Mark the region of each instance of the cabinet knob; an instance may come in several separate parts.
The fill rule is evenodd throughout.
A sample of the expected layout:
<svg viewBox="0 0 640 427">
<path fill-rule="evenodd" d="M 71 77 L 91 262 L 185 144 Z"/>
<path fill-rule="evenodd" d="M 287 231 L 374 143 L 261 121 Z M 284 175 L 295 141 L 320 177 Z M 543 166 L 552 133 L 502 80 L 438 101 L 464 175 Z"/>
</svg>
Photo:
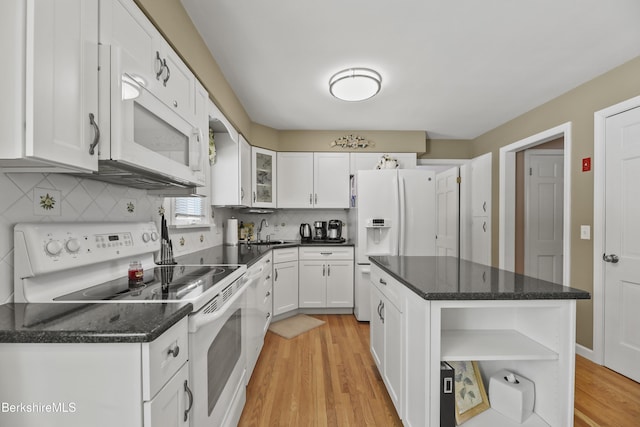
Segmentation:
<svg viewBox="0 0 640 427">
<path fill-rule="evenodd" d="M 267 313 L 266 316 L 267 320 L 268 319 L 271 317 L 271 313 Z"/>
<path fill-rule="evenodd" d="M 173 356 L 175 359 L 178 355 L 180 351 L 180 349 L 178 345 L 177 345 L 173 348 L 168 350 L 168 355 L 173 355 Z"/>
<path fill-rule="evenodd" d="M 381 284 L 386 286 L 387 284 L 387 282 L 381 278 L 379 279 L 379 283 L 381 283 Z"/>
<path fill-rule="evenodd" d="M 269 290 L 266 294 L 266 297 L 268 297 L 272 294 L 271 293 Z"/>
</svg>

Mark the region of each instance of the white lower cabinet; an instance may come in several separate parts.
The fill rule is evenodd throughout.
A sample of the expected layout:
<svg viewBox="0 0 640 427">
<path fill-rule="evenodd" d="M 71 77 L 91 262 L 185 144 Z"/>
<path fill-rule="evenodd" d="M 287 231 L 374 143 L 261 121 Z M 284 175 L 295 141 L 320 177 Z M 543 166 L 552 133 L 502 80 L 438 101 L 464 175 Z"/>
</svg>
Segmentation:
<svg viewBox="0 0 640 427">
<path fill-rule="evenodd" d="M 425 300 L 373 264 L 370 275 L 372 283 L 370 337 L 371 352 L 397 411 L 405 426 L 422 427 L 438 427 L 440 423 L 440 361 L 477 361 L 485 382 L 484 386 L 488 393 L 488 378 L 503 368 L 534 381 L 535 401 L 534 412 L 523 425 L 510 420 L 491 408 L 464 422 L 465 427 L 515 427 L 521 425 L 563 427 L 573 425 L 575 354 L 575 327 L 576 301 L 572 299 L 552 300 Z M 475 280 L 469 276 L 463 280 Z"/>
<path fill-rule="evenodd" d="M 272 315 L 272 253 L 269 252 L 249 268 L 245 274 L 243 280 L 248 281 L 246 296 L 246 308 L 245 312 L 246 324 L 245 342 L 246 350 L 246 362 L 247 368 L 246 383 L 248 384 L 264 342 L 264 337 L 270 323 Z"/>
<path fill-rule="evenodd" d="M 188 376 L 189 372 L 189 360 L 187 318 L 183 318 L 152 342 L 134 343 L 0 343 L 0 357 L 3 362 L 0 366 L 0 401 L 11 404 L 52 405 L 53 412 L 47 413 L 45 409 L 40 410 L 7 412 L 0 414 L 0 425 L 16 427 L 35 427 L 44 425 L 52 427 L 120 426 L 139 427 L 185 427 L 190 425 L 192 397 Z"/>
<path fill-rule="evenodd" d="M 187 362 L 180 369 L 158 393 L 152 400 L 143 403 L 144 413 L 144 427 L 161 427 L 189 426 L 189 413 L 188 415 L 189 403 L 184 398 L 188 385 L 189 366 Z"/>
<path fill-rule="evenodd" d="M 394 304 L 388 296 L 386 286 L 392 283 L 386 280 L 386 285 L 379 283 L 372 283 L 371 290 L 371 309 L 370 332 L 371 352 L 389 394 L 398 414 L 402 419 L 402 398 L 403 364 L 401 347 L 402 343 L 402 337 L 400 332 L 402 327 L 402 315 L 400 307 Z"/>
<path fill-rule="evenodd" d="M 300 308 L 348 308 L 353 307 L 354 277 L 353 247 L 324 246 L 300 247 L 299 302 Z"/>
<path fill-rule="evenodd" d="M 294 310 L 298 308 L 298 247 L 292 248 L 285 248 L 273 250 L 273 316 L 277 316 L 284 313 Z"/>
</svg>

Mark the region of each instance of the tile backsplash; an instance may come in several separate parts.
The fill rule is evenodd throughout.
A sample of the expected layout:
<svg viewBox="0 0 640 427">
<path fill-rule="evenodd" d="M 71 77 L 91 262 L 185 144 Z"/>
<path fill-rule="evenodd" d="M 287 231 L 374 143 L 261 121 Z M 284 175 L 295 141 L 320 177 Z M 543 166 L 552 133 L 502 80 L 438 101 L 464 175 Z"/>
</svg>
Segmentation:
<svg viewBox="0 0 640 427">
<path fill-rule="evenodd" d="M 0 304 L 13 301 L 13 277 L 14 255 L 13 228 L 17 222 L 67 222 L 112 221 L 135 222 L 154 221 L 159 225 L 160 209 L 165 199 L 155 195 L 149 195 L 146 191 L 63 174 L 23 173 L 0 173 L 0 193 L 2 197 L 0 208 Z M 178 254 L 221 244 L 222 236 L 213 228 L 185 230 L 176 237 L 172 237 Z M 184 245 L 180 245 L 177 240 L 184 237 Z"/>
<path fill-rule="evenodd" d="M 299 229 L 301 223 L 309 223 L 312 227 L 314 221 L 328 221 L 332 219 L 342 220 L 345 225 L 347 223 L 347 214 L 348 210 L 342 209 L 285 209 L 283 210 L 276 210 L 270 214 L 249 214 L 238 211 L 234 214 L 233 210 L 229 216 L 235 216 L 240 221 L 254 223 L 256 232 L 263 218 L 267 220 L 268 226 L 263 227 L 261 238 L 265 239 L 268 234 L 271 239 L 292 240 L 300 240 Z M 349 232 L 343 224 L 343 237 L 348 238 Z"/>
<path fill-rule="evenodd" d="M 0 192 L 3 202 L 0 206 L 0 304 L 13 301 L 13 281 L 14 257 L 13 227 L 20 222 L 134 222 L 155 221 L 159 228 L 161 211 L 168 212 L 169 199 L 147 193 L 146 191 L 63 174 L 29 173 L 0 173 Z M 200 228 L 170 228 L 169 233 L 173 242 L 174 252 L 177 256 L 223 244 L 224 226 L 227 218 L 234 217 L 246 222 L 253 222 L 257 227 L 264 217 L 269 224 L 262 231 L 263 239 L 269 234 L 272 239 L 299 240 L 299 224 L 321 220 L 338 219 L 347 222 L 347 210 L 325 210 L 317 209 L 277 210 L 270 214 L 250 214 L 240 210 L 225 208 L 215 208 L 213 212 L 212 225 Z M 343 228 L 343 236 L 348 238 L 348 231 Z"/>
</svg>

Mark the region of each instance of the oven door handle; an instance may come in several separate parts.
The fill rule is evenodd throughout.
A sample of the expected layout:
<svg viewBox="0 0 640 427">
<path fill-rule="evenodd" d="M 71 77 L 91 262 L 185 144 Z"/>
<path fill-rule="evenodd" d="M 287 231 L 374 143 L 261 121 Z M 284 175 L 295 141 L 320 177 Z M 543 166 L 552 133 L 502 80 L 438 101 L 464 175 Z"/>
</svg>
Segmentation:
<svg viewBox="0 0 640 427">
<path fill-rule="evenodd" d="M 240 298 L 241 298 L 247 288 L 248 282 L 244 282 L 240 289 L 226 302 L 216 311 L 209 313 L 205 313 L 206 305 L 199 311 L 191 315 L 189 321 L 189 332 L 191 333 L 196 332 L 199 328 L 216 321 L 224 315 L 228 307 L 236 302 Z"/>
</svg>

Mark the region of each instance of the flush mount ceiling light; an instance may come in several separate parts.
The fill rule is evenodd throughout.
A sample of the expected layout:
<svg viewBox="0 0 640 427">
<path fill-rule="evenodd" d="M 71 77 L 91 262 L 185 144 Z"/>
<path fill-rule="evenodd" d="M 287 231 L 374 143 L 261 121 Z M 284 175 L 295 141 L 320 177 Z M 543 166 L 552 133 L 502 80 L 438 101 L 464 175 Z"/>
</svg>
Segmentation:
<svg viewBox="0 0 640 427">
<path fill-rule="evenodd" d="M 347 101 L 359 101 L 369 99 L 378 93 L 381 88 L 381 78 L 380 74 L 373 70 L 365 68 L 349 68 L 333 75 L 329 82 L 329 89 L 331 94 L 336 98 Z"/>
</svg>

